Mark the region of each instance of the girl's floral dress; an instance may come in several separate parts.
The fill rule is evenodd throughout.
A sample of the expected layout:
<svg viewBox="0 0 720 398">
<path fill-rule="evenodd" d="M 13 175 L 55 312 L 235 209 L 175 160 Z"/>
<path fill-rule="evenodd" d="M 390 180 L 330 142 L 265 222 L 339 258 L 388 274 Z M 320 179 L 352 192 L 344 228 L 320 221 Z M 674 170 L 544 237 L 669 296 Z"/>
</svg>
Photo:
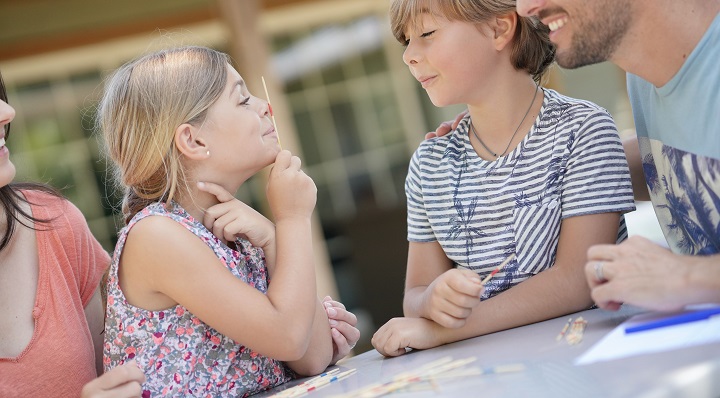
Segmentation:
<svg viewBox="0 0 720 398">
<path fill-rule="evenodd" d="M 175 220 L 204 241 L 234 275 L 263 293 L 267 292 L 267 273 L 262 250 L 251 245 L 248 241 L 240 239 L 236 242 L 239 252 L 231 249 L 220 241 L 206 228 L 175 203 L 168 204 L 154 203 L 136 215 L 120 233 L 110 268 L 108 284 L 107 310 L 104 347 L 104 367 L 106 371 L 134 358 L 148 379 L 143 385 L 143 397 L 157 396 L 230 397 L 246 396 L 288 381 L 293 373 L 281 362 L 263 356 L 223 335 L 199 319 L 181 305 L 163 311 L 150 311 L 129 305 L 118 285 L 118 264 L 129 230 L 140 220 L 149 216 L 164 216 Z"/>
</svg>

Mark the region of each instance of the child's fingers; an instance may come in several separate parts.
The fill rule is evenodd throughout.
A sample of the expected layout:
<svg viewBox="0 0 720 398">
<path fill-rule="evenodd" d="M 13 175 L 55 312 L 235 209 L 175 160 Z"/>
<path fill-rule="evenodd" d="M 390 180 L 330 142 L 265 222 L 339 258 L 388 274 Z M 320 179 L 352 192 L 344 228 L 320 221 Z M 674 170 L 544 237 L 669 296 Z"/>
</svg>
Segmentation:
<svg viewBox="0 0 720 398">
<path fill-rule="evenodd" d="M 217 184 L 209 182 L 198 182 L 197 187 L 201 190 L 209 193 L 217 197 L 220 202 L 227 202 L 233 200 L 234 196 L 224 188 Z"/>
<path fill-rule="evenodd" d="M 480 277 L 473 271 L 469 270 L 459 270 L 455 277 L 451 278 L 448 283 L 453 290 L 462 294 L 472 297 L 478 297 L 483 288 Z"/>
<path fill-rule="evenodd" d="M 343 308 L 335 307 L 325 307 L 326 312 L 330 320 L 334 320 L 338 322 L 346 322 L 353 326 L 357 324 L 357 318 L 353 313 L 348 311 Z"/>
<path fill-rule="evenodd" d="M 140 392 L 140 385 L 145 382 L 145 375 L 138 367 L 135 361 L 132 360 L 105 373 L 96 379 L 85 385 L 82 391 L 82 397 L 91 397 L 100 392 L 109 392 L 115 390 L 120 390 L 129 392 L 130 394 L 125 396 L 139 396 Z"/>
<path fill-rule="evenodd" d="M 290 166 L 287 168 L 298 171 L 301 169 L 301 162 L 300 158 L 296 156 L 292 156 L 290 162 Z"/>
<path fill-rule="evenodd" d="M 342 336 L 342 340 L 343 338 L 352 349 L 360 338 L 360 332 L 357 328 L 350 324 L 345 322 L 338 322 L 337 325 L 331 328 L 338 331 Z"/>
<path fill-rule="evenodd" d="M 325 296 L 325 298 L 323 298 L 323 305 L 327 308 L 332 307 L 336 307 L 344 309 L 346 309 L 345 305 L 338 301 L 333 300 L 330 296 Z"/>
<path fill-rule="evenodd" d="M 272 170 L 276 172 L 280 172 L 283 171 L 289 167 L 292 154 L 287 150 L 283 150 L 278 153 Z"/>
</svg>

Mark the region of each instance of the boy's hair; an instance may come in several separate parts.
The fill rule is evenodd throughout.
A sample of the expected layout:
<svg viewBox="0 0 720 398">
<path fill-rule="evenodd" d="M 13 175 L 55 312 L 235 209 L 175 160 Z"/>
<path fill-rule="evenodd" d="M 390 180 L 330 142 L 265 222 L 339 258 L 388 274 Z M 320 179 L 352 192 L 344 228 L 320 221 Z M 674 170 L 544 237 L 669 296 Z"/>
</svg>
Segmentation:
<svg viewBox="0 0 720 398">
<path fill-rule="evenodd" d="M 392 0 L 390 8 L 391 29 L 395 38 L 402 44 L 407 44 L 405 32 L 409 26 L 417 27 L 423 13 L 442 16 L 447 19 L 474 23 L 486 23 L 493 17 L 515 12 L 516 0 Z M 548 37 L 549 29 L 538 21 L 536 17 L 524 17 L 518 16 L 518 23 L 512 44 L 511 61 L 514 67 L 519 70 L 524 70 L 531 74 L 536 82 L 540 82 L 543 75 L 554 60 L 555 54 L 555 47 Z"/>
<path fill-rule="evenodd" d="M 181 156 L 174 143 L 175 130 L 184 122 L 198 127 L 205 121 L 208 109 L 220 96 L 226 86 L 229 57 L 225 54 L 208 48 L 191 46 L 163 50 L 143 56 L 122 66 L 111 76 L 106 85 L 104 94 L 99 105 L 97 123 L 103 135 L 108 154 L 115 164 L 115 181 L 125 190 L 123 202 L 123 214 L 127 224 L 138 211 L 155 201 L 168 202 L 178 195 L 188 192 L 186 171 L 180 161 Z"/>
</svg>

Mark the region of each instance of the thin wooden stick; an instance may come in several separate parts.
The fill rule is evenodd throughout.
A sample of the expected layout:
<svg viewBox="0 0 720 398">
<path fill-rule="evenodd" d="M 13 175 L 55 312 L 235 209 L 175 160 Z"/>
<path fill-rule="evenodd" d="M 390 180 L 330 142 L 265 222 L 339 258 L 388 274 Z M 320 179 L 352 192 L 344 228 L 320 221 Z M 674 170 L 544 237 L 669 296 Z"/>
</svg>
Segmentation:
<svg viewBox="0 0 720 398">
<path fill-rule="evenodd" d="M 266 96 L 270 113 L 277 137 L 278 141 L 278 145 L 282 151 L 282 145 L 280 139 L 279 130 L 278 132 L 276 121 L 270 100 L 268 91 L 264 77 L 265 76 L 261 76 L 261 78 Z"/>
<path fill-rule="evenodd" d="M 273 395 L 272 398 L 291 398 L 302 397 L 331 383 L 342 380 L 356 373 L 357 369 L 351 369 L 347 371 L 338 373 L 340 369 L 337 368 L 305 381 L 297 385 Z"/>
<path fill-rule="evenodd" d="M 483 280 L 482 279 L 481 285 L 485 285 L 488 281 L 508 263 L 513 259 L 515 258 L 515 254 L 512 254 L 507 258 L 497 267 Z"/>
<path fill-rule="evenodd" d="M 572 317 L 570 317 L 567 322 L 564 326 L 561 331 L 556 337 L 556 341 L 561 341 L 571 324 L 572 322 Z"/>
</svg>

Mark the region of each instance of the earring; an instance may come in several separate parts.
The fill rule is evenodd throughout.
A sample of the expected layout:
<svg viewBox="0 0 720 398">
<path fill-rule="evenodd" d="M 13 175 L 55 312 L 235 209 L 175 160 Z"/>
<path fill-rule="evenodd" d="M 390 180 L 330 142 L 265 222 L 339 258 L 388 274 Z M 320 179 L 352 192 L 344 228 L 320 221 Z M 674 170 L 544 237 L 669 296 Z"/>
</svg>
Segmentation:
<svg viewBox="0 0 720 398">
<path fill-rule="evenodd" d="M 209 149 L 206 153 L 207 157 L 211 156 L 210 155 L 210 153 Z"/>
</svg>

